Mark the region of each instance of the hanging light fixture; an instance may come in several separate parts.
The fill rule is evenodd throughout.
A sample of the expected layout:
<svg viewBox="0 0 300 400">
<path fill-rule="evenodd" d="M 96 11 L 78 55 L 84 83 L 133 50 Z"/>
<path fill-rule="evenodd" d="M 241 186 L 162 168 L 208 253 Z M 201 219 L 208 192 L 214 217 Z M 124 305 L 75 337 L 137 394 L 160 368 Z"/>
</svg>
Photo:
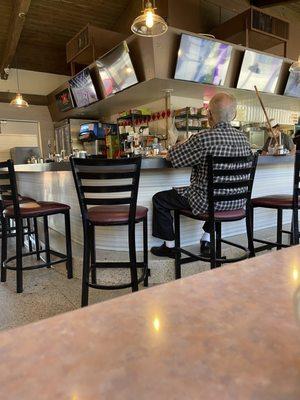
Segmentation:
<svg viewBox="0 0 300 400">
<path fill-rule="evenodd" d="M 23 97 L 21 93 L 20 92 L 19 82 L 18 67 L 16 67 L 17 79 L 17 84 L 18 92 L 15 97 L 10 103 L 10 105 L 16 107 L 21 108 L 25 108 L 29 107 L 29 105 L 27 101 L 23 99 Z"/>
<path fill-rule="evenodd" d="M 289 71 L 292 72 L 300 73 L 300 56 L 299 54 L 298 61 L 293 62 L 293 63 L 290 68 Z"/>
<path fill-rule="evenodd" d="M 142 5 L 143 9 L 142 14 L 135 19 L 131 27 L 132 32 L 138 35 L 146 37 L 152 37 L 159 36 L 163 34 L 168 30 L 168 26 L 165 20 L 161 17 L 155 13 L 156 7 L 155 0 L 151 1 L 147 1 L 143 0 Z"/>
</svg>

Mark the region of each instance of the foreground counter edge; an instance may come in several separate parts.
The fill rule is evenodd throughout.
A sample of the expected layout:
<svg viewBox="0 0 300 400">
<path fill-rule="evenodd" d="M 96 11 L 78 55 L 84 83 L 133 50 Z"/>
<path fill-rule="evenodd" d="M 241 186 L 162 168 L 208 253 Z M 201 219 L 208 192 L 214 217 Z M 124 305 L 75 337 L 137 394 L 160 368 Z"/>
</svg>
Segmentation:
<svg viewBox="0 0 300 400">
<path fill-rule="evenodd" d="M 61 163 L 53 162 L 50 163 L 38 164 L 27 164 L 15 165 L 16 172 L 44 172 L 67 171 L 71 171 L 70 162 L 59 162 Z M 172 168 L 171 163 L 163 158 L 159 157 L 153 158 L 143 158 L 142 163 L 142 169 L 145 170 L 157 169 Z M 289 164 L 294 162 L 294 156 L 259 156 L 258 161 L 258 166 L 265 165 Z"/>
</svg>

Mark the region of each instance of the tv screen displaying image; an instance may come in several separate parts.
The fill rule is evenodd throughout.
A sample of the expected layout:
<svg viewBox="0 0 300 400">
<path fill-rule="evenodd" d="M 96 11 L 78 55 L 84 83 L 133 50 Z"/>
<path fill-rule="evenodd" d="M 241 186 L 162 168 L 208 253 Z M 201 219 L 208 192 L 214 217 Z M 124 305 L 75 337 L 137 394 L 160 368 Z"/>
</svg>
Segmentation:
<svg viewBox="0 0 300 400">
<path fill-rule="evenodd" d="M 229 65 L 232 50 L 232 46 L 215 41 L 188 35 L 182 33 L 174 79 L 177 79 L 216 85 L 224 85 Z"/>
<path fill-rule="evenodd" d="M 57 94 L 55 96 L 57 106 L 60 111 L 63 112 L 67 111 L 74 108 L 74 106 L 72 96 L 70 91 L 68 87 Z"/>
<path fill-rule="evenodd" d="M 138 83 L 134 68 L 129 54 L 129 50 L 126 42 L 125 41 L 98 59 L 96 63 L 98 69 L 103 92 L 104 97 L 107 97 L 123 90 Z"/>
<path fill-rule="evenodd" d="M 269 55 L 258 53 L 254 51 L 246 50 L 244 56 L 240 73 L 238 81 L 237 88 L 243 89 L 254 90 L 254 86 L 256 85 L 258 90 L 264 92 L 271 93 L 275 92 L 278 80 L 283 62 L 283 59 Z"/>
<path fill-rule="evenodd" d="M 92 81 L 89 69 L 87 67 L 69 81 L 70 87 L 76 103 L 76 107 L 82 107 L 87 106 L 99 100 L 98 99 L 93 82 Z"/>
<path fill-rule="evenodd" d="M 287 84 L 285 90 L 284 95 L 300 98 L 300 74 L 299 72 L 291 71 L 289 76 Z"/>
</svg>

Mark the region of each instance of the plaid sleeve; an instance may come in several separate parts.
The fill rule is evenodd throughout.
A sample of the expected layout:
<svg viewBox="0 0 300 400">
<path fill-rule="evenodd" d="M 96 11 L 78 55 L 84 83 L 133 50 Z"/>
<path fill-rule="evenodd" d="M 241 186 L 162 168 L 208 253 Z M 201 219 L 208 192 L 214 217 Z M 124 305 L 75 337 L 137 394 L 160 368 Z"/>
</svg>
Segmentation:
<svg viewBox="0 0 300 400">
<path fill-rule="evenodd" d="M 201 147 L 200 142 L 201 140 L 200 135 L 192 135 L 190 139 L 180 145 L 173 147 L 169 152 L 169 159 L 171 162 L 173 167 L 177 168 L 182 167 L 191 167 L 195 165 L 199 164 L 199 160 L 201 157 Z"/>
</svg>

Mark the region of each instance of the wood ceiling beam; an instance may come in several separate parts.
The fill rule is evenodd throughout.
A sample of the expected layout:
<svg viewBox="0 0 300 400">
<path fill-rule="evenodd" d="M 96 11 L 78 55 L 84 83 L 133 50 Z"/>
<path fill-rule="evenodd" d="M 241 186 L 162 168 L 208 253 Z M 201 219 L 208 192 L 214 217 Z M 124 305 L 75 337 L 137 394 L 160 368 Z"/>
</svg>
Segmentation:
<svg viewBox="0 0 300 400">
<path fill-rule="evenodd" d="M 251 5 L 261 8 L 267 7 L 271 7 L 281 5 L 286 5 L 287 3 L 291 3 L 296 1 L 294 0 L 284 0 L 286 1 L 280 0 L 251 0 Z"/>
<path fill-rule="evenodd" d="M 28 11 L 30 6 L 31 0 L 13 0 L 14 5 L 13 6 L 7 38 L 5 49 L 1 60 L 0 61 L 0 71 L 1 79 L 7 79 L 8 75 L 5 71 L 6 68 L 10 67 L 11 64 L 15 55 L 16 51 L 26 18 L 26 15 Z"/>
</svg>

